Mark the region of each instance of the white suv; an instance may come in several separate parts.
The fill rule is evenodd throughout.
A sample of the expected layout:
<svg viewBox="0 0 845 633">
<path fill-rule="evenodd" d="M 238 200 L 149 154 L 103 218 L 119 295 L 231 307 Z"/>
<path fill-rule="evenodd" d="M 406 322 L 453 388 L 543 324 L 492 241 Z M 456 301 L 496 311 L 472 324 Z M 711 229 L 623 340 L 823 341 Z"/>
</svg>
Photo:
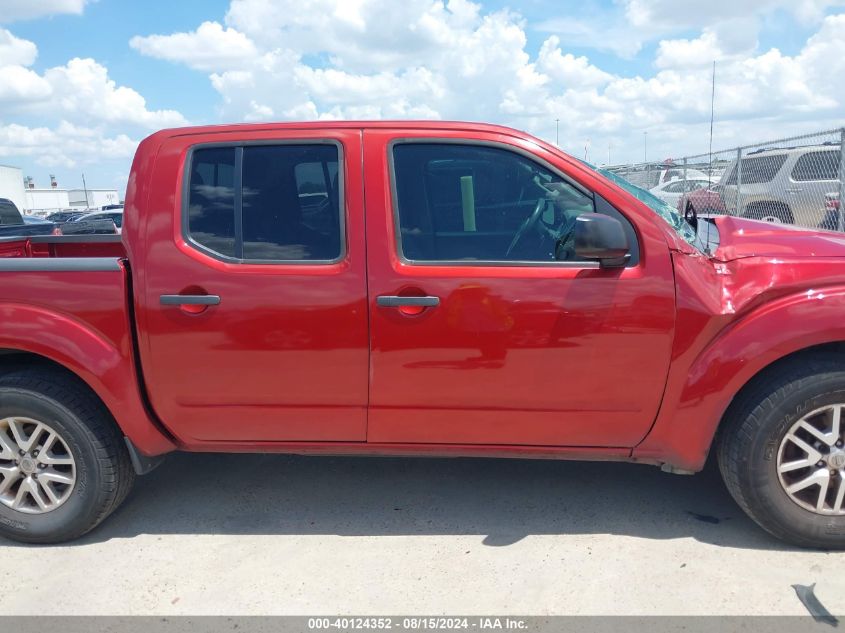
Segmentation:
<svg viewBox="0 0 845 633">
<path fill-rule="evenodd" d="M 722 196 L 728 213 L 765 221 L 796 224 L 814 228 L 824 221 L 825 194 L 839 188 L 839 176 L 841 153 L 839 144 L 826 144 L 791 148 L 758 150 L 747 154 L 742 158 L 740 174 L 737 174 L 737 160 L 733 161 L 727 168 L 721 181 L 723 187 Z"/>
</svg>

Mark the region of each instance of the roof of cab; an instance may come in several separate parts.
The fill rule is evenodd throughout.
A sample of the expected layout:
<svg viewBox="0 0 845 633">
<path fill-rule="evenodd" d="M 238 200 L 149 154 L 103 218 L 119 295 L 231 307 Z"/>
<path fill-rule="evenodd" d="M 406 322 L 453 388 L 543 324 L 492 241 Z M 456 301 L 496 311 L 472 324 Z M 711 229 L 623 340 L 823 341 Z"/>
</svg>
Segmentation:
<svg viewBox="0 0 845 633">
<path fill-rule="evenodd" d="M 526 138 L 533 138 L 528 133 L 509 127 L 498 125 L 475 122 L 428 120 L 374 120 L 350 121 L 335 120 L 331 121 L 279 122 L 220 124 L 164 129 L 151 136 L 170 137 L 199 134 L 276 130 L 353 129 L 363 129 L 454 130 L 504 134 Z"/>
</svg>

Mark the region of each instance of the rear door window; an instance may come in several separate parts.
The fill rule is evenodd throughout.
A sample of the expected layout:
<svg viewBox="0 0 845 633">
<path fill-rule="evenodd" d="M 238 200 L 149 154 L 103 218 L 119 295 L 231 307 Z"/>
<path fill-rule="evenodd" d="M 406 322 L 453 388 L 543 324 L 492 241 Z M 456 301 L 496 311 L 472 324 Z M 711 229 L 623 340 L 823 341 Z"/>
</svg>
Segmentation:
<svg viewBox="0 0 845 633">
<path fill-rule="evenodd" d="M 339 147 L 333 144 L 261 144 L 238 147 L 199 148 L 193 151 L 187 200 L 187 232 L 190 240 L 214 254 L 242 261 L 275 262 L 334 262 L 342 256 L 343 237 L 340 209 L 341 192 L 339 166 Z"/>
<path fill-rule="evenodd" d="M 758 184 L 771 182 L 782 166 L 787 158 L 787 154 L 778 154 L 774 155 L 744 158 L 741 160 L 741 184 Z M 733 185 L 737 185 L 737 169 L 735 165 L 724 184 Z"/>
</svg>

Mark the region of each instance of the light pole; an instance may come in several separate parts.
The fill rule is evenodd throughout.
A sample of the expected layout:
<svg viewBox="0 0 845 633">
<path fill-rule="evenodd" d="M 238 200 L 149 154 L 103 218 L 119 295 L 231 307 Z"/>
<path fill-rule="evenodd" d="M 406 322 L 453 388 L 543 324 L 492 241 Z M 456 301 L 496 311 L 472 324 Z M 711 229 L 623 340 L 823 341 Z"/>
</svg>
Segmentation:
<svg viewBox="0 0 845 633">
<path fill-rule="evenodd" d="M 82 173 L 82 178 L 85 197 L 86 210 L 88 207 L 89 209 L 88 194 L 87 185 L 85 179 L 84 173 Z"/>
<path fill-rule="evenodd" d="M 647 131 L 643 131 L 644 139 L 644 163 L 647 163 Z"/>
<path fill-rule="evenodd" d="M 556 146 L 560 147 L 559 146 L 559 118 L 555 118 L 556 126 Z"/>
</svg>

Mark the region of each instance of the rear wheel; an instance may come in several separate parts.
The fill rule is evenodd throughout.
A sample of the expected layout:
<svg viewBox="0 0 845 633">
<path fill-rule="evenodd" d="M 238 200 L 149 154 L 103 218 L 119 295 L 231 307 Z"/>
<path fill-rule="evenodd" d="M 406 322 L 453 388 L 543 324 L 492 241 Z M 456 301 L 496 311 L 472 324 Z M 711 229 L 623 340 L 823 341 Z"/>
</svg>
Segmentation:
<svg viewBox="0 0 845 633">
<path fill-rule="evenodd" d="M 780 224 L 794 224 L 794 219 L 791 210 L 785 204 L 774 202 L 750 203 L 743 214 L 744 218 L 753 219 Z"/>
<path fill-rule="evenodd" d="M 758 377 L 739 397 L 728 413 L 718 446 L 719 465 L 729 491 L 746 513 L 765 529 L 780 539 L 797 545 L 834 549 L 845 549 L 845 364 L 839 355 L 817 354 L 788 361 Z"/>
<path fill-rule="evenodd" d="M 134 476 L 127 449 L 113 420 L 102 404 L 76 379 L 58 371 L 32 368 L 0 375 L 0 535 L 20 541 L 34 543 L 55 543 L 78 537 L 95 527 L 117 507 L 129 492 Z"/>
</svg>

